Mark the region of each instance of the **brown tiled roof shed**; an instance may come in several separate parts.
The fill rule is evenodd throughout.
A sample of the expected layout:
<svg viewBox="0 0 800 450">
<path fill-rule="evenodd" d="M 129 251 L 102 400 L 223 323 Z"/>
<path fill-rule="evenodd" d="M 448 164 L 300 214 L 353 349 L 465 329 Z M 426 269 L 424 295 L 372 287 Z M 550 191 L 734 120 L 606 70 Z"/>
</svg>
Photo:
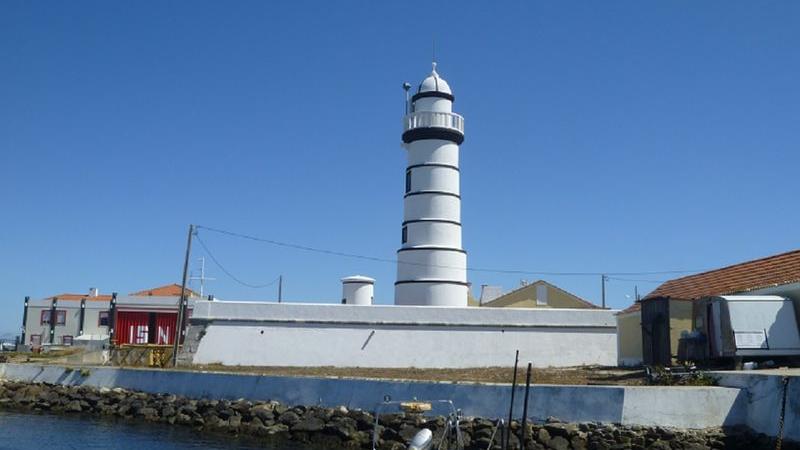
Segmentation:
<svg viewBox="0 0 800 450">
<path fill-rule="evenodd" d="M 800 282 L 800 250 L 794 250 L 789 252 L 741 263 L 718 269 L 667 281 L 646 296 L 644 300 L 665 297 L 688 300 L 693 300 L 708 296 L 725 295 L 746 292 L 769 287 Z"/>
</svg>

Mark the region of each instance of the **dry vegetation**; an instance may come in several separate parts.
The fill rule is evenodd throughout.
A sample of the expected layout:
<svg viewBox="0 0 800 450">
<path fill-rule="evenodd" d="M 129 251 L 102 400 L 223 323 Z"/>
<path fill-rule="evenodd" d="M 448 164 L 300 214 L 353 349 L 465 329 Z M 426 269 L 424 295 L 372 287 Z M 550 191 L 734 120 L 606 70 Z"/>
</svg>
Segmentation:
<svg viewBox="0 0 800 450">
<path fill-rule="evenodd" d="M 255 367 L 212 365 L 194 366 L 192 370 L 262 374 L 263 375 L 381 379 L 456 382 L 512 383 L 513 368 L 503 368 L 497 367 L 465 369 L 418 369 L 414 368 L 394 369 L 372 368 L 298 367 Z M 591 367 L 575 367 L 577 368 L 534 369 L 531 383 L 542 384 L 592 385 L 640 385 L 645 384 L 642 370 L 629 370 L 613 368 Z M 521 367 L 518 372 L 517 383 L 525 383 L 525 369 Z"/>
</svg>

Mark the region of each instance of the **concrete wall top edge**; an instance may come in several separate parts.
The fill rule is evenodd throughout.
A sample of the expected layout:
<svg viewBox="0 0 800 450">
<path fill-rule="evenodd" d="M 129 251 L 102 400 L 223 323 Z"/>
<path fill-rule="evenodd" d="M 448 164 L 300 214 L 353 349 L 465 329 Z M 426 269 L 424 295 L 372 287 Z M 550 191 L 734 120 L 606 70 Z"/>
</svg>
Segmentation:
<svg viewBox="0 0 800 450">
<path fill-rule="evenodd" d="M 616 328 L 615 310 L 565 309 L 543 309 L 454 307 L 374 305 L 300 304 L 240 302 L 217 301 L 211 302 L 197 301 L 191 320 L 208 321 L 283 321 L 339 323 L 379 323 L 457 325 L 486 326 L 550 326 Z"/>
</svg>

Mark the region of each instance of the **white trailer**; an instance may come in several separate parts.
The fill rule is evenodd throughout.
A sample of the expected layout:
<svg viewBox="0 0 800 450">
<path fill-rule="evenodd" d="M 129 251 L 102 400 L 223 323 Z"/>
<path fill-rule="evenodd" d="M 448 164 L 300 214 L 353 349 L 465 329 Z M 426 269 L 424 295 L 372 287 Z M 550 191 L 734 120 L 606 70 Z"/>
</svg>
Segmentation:
<svg viewBox="0 0 800 450">
<path fill-rule="evenodd" d="M 732 358 L 739 360 L 744 357 L 787 357 L 800 355 L 800 334 L 792 300 L 783 297 L 771 295 L 732 295 L 711 297 L 699 301 L 695 313 L 695 329 L 702 331 L 706 338 L 706 354 L 711 358 Z"/>
</svg>

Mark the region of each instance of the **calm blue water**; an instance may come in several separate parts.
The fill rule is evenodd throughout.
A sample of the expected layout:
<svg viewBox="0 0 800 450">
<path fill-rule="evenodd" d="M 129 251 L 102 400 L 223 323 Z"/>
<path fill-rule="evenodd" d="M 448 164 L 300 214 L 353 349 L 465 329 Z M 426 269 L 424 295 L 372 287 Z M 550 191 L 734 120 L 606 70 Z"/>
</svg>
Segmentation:
<svg viewBox="0 0 800 450">
<path fill-rule="evenodd" d="M 0 411 L 0 449 L 5 450 L 35 449 L 58 450 L 68 449 L 83 450 L 89 449 L 130 450 L 160 449 L 169 450 L 198 449 L 234 449 L 303 450 L 297 445 L 269 446 L 254 440 L 240 440 L 230 437 L 198 433 L 186 428 L 161 424 L 144 424 L 71 416 L 26 414 Z"/>
</svg>

